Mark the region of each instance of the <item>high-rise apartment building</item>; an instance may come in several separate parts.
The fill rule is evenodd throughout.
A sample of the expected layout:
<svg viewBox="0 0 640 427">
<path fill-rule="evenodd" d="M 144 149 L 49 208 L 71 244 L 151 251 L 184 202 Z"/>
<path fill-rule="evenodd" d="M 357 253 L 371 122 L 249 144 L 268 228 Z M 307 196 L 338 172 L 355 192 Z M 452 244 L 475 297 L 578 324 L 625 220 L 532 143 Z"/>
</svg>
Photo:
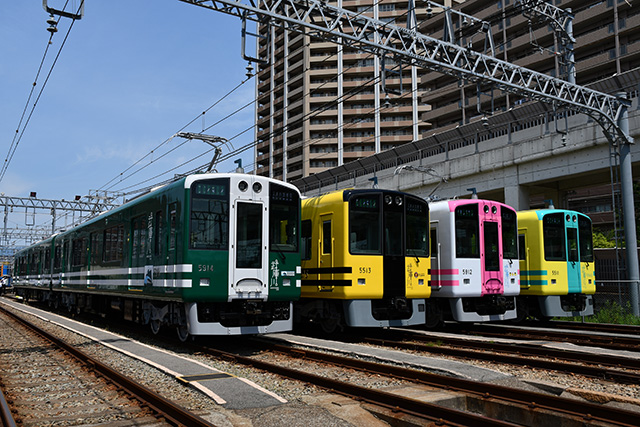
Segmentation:
<svg viewBox="0 0 640 427">
<path fill-rule="evenodd" d="M 259 53 L 263 58 L 269 53 L 270 63 L 259 66 L 257 84 L 258 88 L 256 166 L 257 174 L 293 181 L 457 126 L 464 125 L 530 100 L 510 95 L 486 84 L 478 85 L 462 78 L 405 66 L 400 71 L 391 58 L 382 59 L 304 35 L 273 29 L 270 35 L 259 42 Z M 452 14 L 449 27 L 441 8 L 431 7 L 429 2 L 417 2 L 417 29 L 425 35 L 469 47 L 523 67 L 561 78 L 575 78 L 576 84 L 585 85 L 640 66 L 640 10 L 627 0 L 580 1 L 576 0 L 549 0 L 549 4 L 564 9 L 571 9 L 573 14 L 572 26 L 574 69 L 569 60 L 570 46 L 566 35 L 528 10 L 516 7 L 523 3 L 515 0 L 455 0 L 452 6 L 463 14 Z M 342 0 L 329 3 L 381 20 L 407 26 L 407 0 Z M 489 26 L 475 23 L 465 15 L 485 21 Z M 451 0 L 439 2 L 451 6 Z"/>
<path fill-rule="evenodd" d="M 291 181 L 418 139 L 426 126 L 420 119 L 420 115 L 427 111 L 428 107 L 420 103 L 419 81 L 425 70 L 405 66 L 401 68 L 390 58 L 381 58 L 307 36 L 272 28 L 270 35 L 264 26 L 260 32 L 265 38 L 259 41 L 259 56 L 271 58 L 268 64 L 259 66 L 257 77 L 257 97 L 256 166 L 257 174 Z M 338 0 L 329 3 L 373 18 L 403 26 L 408 26 L 407 0 Z M 417 22 L 424 20 L 426 12 L 423 7 L 417 14 Z"/>
<path fill-rule="evenodd" d="M 635 68 L 640 67 L 640 9 L 632 6 L 629 0 L 616 0 L 583 1 L 579 0 L 549 0 L 549 4 L 572 13 L 573 54 L 575 65 L 575 84 L 586 85 Z M 541 73 L 564 79 L 569 79 L 570 66 L 564 53 L 569 47 L 566 34 L 554 30 L 565 25 L 553 26 L 549 20 L 544 21 L 529 9 L 515 7 L 519 4 L 533 2 L 519 2 L 515 0 L 469 0 L 456 7 L 460 11 L 490 23 L 495 54 L 497 58 Z M 492 113 L 506 111 L 511 107 L 527 101 L 505 93 L 484 84 L 479 89 L 476 84 L 440 73 L 433 72 L 424 74 L 419 88 L 424 95 L 420 101 L 432 107 L 420 118 L 434 129 L 443 130 L 472 122 Z M 465 46 L 472 42 L 474 50 L 482 51 L 484 41 L 480 35 L 467 31 L 463 17 L 456 17 L 453 23 L 456 43 Z M 441 13 L 420 24 L 421 33 L 442 39 L 443 18 Z"/>
</svg>

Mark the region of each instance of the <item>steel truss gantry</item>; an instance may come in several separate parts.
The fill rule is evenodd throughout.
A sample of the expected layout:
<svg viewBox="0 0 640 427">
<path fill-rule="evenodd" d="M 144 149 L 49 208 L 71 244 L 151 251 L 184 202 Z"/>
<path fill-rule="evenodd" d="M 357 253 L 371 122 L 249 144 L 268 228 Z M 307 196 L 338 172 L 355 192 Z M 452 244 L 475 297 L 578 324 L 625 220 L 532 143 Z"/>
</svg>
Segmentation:
<svg viewBox="0 0 640 427">
<path fill-rule="evenodd" d="M 68 201 L 62 200 L 41 199 L 34 197 L 15 197 L 3 195 L 0 196 L 0 206 L 4 206 L 4 225 L 1 242 L 5 243 L 11 238 L 21 239 L 25 237 L 22 232 L 15 232 L 8 228 L 7 223 L 9 214 L 16 208 L 22 210 L 26 213 L 30 211 L 34 213 L 37 210 L 50 212 L 52 219 L 52 223 L 49 235 L 55 233 L 56 229 L 56 218 L 59 212 L 69 212 L 78 213 L 82 216 L 88 217 L 93 216 L 101 212 L 112 209 L 120 205 L 114 202 L 114 197 L 101 196 L 97 194 L 90 196 L 86 196 L 86 201 L 81 199 Z M 29 229 L 34 233 L 37 229 Z"/>
<path fill-rule="evenodd" d="M 475 82 L 481 81 L 493 83 L 496 88 L 533 100 L 553 104 L 558 108 L 564 108 L 589 115 L 601 126 L 606 137 L 614 144 L 624 144 L 632 142 L 628 135 L 620 129 L 619 122 L 630 104 L 626 99 L 600 92 L 503 61 L 497 58 L 449 42 L 436 39 L 413 30 L 391 24 L 317 0 L 261 0 L 258 4 L 252 0 L 247 4 L 231 0 L 179 0 L 184 2 L 227 14 L 260 24 L 278 27 L 380 56 L 391 55 L 395 61 L 420 67 Z"/>
</svg>

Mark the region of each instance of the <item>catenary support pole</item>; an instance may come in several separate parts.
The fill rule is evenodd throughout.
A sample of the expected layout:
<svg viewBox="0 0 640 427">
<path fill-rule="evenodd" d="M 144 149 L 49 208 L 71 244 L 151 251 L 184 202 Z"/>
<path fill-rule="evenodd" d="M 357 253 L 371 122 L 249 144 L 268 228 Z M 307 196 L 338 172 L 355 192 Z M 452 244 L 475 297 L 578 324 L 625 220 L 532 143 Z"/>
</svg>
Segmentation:
<svg viewBox="0 0 640 427">
<path fill-rule="evenodd" d="M 640 317 L 640 305 L 639 296 L 640 276 L 638 258 L 635 211 L 633 188 L 632 163 L 631 158 L 631 143 L 627 142 L 620 146 L 621 187 L 626 249 L 626 257 L 627 271 L 630 289 L 630 298 L 634 315 Z M 619 128 L 629 136 L 629 123 L 627 110 L 625 109 L 619 119 Z M 626 98 L 626 94 L 617 94 Z"/>
</svg>

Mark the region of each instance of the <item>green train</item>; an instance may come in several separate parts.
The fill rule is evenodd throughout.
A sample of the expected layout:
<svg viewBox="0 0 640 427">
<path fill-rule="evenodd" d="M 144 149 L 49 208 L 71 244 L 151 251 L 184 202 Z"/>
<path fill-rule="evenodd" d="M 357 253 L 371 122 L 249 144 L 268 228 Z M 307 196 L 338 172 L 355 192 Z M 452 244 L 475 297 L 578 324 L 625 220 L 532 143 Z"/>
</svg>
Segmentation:
<svg viewBox="0 0 640 427">
<path fill-rule="evenodd" d="M 163 326 L 176 328 L 179 338 L 184 341 L 191 335 L 236 335 L 287 331 L 292 329 L 292 303 L 301 296 L 300 223 L 300 194 L 296 187 L 274 179 L 244 174 L 201 173 L 187 176 L 151 191 L 82 224 L 31 246 L 16 254 L 14 268 L 15 292 L 26 300 L 37 300 L 71 312 L 119 312 L 124 319 L 150 326 L 153 333 L 158 333 Z"/>
</svg>

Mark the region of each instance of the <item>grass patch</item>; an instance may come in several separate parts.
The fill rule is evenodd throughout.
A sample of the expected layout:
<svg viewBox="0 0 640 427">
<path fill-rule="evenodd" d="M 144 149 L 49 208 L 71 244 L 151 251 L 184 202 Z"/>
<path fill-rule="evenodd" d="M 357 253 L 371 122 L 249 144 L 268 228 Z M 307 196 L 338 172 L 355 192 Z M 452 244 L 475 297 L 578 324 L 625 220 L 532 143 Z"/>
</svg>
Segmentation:
<svg viewBox="0 0 640 427">
<path fill-rule="evenodd" d="M 617 302 L 608 299 L 604 305 L 605 306 L 597 307 L 593 316 L 584 317 L 584 321 L 590 323 L 604 323 L 617 324 L 640 325 L 640 317 L 634 316 L 630 301 L 625 303 L 627 304 L 621 305 Z M 583 321 L 582 317 L 571 317 L 569 318 L 558 319 L 558 320 L 577 321 L 581 322 Z"/>
</svg>

